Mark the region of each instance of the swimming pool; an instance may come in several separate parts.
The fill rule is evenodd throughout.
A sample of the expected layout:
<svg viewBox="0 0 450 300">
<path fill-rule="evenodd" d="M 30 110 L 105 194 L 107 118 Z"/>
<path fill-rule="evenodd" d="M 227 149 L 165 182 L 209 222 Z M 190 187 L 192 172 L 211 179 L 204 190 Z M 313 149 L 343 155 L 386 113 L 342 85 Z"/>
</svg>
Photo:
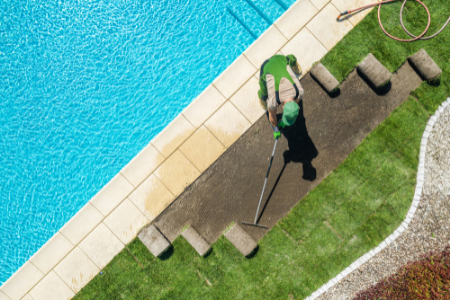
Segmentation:
<svg viewBox="0 0 450 300">
<path fill-rule="evenodd" d="M 296 0 L 207 0 L 185 1 L 178 0 L 142 1 L 30 1 L 20 0 L 0 3 L 0 249 L 0 286 L 60 228 L 169 123 L 269 26 L 268 22 L 273 22 Z"/>
</svg>

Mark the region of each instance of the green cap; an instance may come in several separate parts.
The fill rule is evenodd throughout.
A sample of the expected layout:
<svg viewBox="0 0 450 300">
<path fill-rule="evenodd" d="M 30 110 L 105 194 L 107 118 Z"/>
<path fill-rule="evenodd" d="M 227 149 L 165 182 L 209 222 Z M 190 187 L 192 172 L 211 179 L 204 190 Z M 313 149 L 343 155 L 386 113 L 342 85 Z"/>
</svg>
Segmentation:
<svg viewBox="0 0 450 300">
<path fill-rule="evenodd" d="M 284 106 L 282 118 L 283 123 L 288 126 L 290 126 L 294 124 L 298 115 L 299 111 L 299 107 L 297 103 L 294 101 L 293 101 L 286 103 Z"/>
</svg>

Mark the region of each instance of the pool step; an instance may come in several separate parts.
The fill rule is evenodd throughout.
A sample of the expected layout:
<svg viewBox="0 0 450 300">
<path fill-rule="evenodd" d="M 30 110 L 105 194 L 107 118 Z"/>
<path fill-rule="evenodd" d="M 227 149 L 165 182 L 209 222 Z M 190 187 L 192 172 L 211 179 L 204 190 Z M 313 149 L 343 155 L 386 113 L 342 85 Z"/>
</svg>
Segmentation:
<svg viewBox="0 0 450 300">
<path fill-rule="evenodd" d="M 182 232 L 182 235 L 189 243 L 198 253 L 200 256 L 204 256 L 208 253 L 211 248 L 211 247 L 199 233 L 191 226 L 190 226 Z"/>
<path fill-rule="evenodd" d="M 155 257 L 158 257 L 166 251 L 171 245 L 169 242 L 156 226 L 150 225 L 144 229 L 139 233 L 138 237 L 141 241 L 149 250 Z"/>
</svg>

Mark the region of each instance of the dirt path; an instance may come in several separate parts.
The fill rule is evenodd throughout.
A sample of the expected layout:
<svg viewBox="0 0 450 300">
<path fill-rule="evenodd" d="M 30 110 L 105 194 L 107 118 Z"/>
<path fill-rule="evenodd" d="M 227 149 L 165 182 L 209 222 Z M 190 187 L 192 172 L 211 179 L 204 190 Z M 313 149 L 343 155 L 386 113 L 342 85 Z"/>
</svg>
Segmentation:
<svg viewBox="0 0 450 300">
<path fill-rule="evenodd" d="M 376 94 L 354 70 L 341 85 L 341 94 L 333 98 L 328 95 L 308 73 L 301 81 L 305 94 L 302 106 L 302 113 L 294 126 L 285 129 L 282 137 L 278 144 L 262 205 L 266 203 L 259 223 L 272 227 L 282 218 L 309 192 L 340 164 L 363 139 L 397 107 L 406 99 L 412 90 L 419 86 L 422 80 L 406 62 L 394 75 L 388 92 Z M 273 135 L 266 116 L 263 116 L 233 145 L 153 222 L 171 242 L 175 239 L 186 224 L 190 224 L 210 243 L 216 241 L 230 222 L 253 221 L 274 142 Z M 242 227 L 256 240 L 261 239 L 268 230 L 245 226 Z"/>
</svg>

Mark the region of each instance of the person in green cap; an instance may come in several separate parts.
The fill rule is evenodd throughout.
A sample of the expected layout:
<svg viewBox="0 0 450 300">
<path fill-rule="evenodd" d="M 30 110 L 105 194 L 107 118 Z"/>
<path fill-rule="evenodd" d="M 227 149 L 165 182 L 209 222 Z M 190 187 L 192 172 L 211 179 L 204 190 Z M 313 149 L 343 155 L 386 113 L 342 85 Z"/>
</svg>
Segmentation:
<svg viewBox="0 0 450 300">
<path fill-rule="evenodd" d="M 263 63 L 260 70 L 260 82 L 259 80 L 260 89 L 258 93 L 261 105 L 264 109 L 268 110 L 269 120 L 274 131 L 275 140 L 281 136 L 279 128 L 286 126 L 290 126 L 294 124 L 299 113 L 299 107 L 298 103 L 303 97 L 304 91 L 295 73 L 300 74 L 301 68 L 294 55 L 275 55 Z M 277 119 L 277 110 L 280 106 L 283 111 L 282 118 L 279 123 Z"/>
</svg>

